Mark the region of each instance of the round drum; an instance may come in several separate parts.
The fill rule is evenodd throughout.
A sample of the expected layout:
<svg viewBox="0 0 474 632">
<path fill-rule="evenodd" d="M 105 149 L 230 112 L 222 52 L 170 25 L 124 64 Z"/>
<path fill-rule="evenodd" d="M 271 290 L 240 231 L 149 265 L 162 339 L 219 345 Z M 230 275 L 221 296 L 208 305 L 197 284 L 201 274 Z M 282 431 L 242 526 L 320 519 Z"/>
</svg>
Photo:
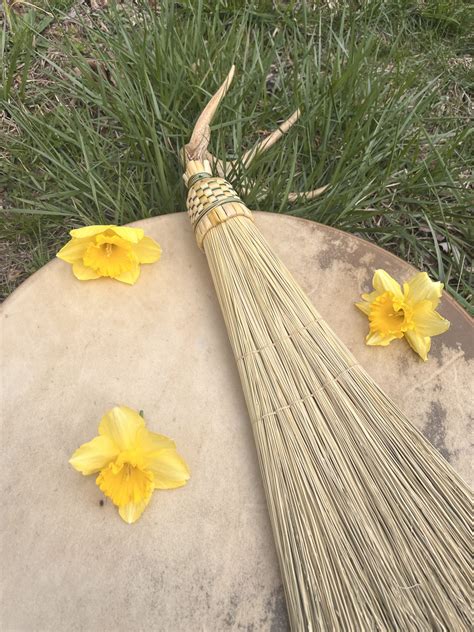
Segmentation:
<svg viewBox="0 0 474 632">
<path fill-rule="evenodd" d="M 68 264 L 56 259 L 32 276 L 4 303 L 2 311 L 2 455 L 0 474 L 2 486 L 1 622 L 3 631 L 96 631 L 103 630 L 183 632 L 229 630 L 280 631 L 288 629 L 284 597 L 248 418 L 236 368 L 203 253 L 198 249 L 185 212 L 137 222 L 164 250 L 159 263 L 144 267 L 135 287 L 107 279 L 79 283 Z M 362 364 L 466 480 L 471 480 L 467 405 L 471 397 L 473 341 L 471 320 L 446 294 L 438 311 L 452 322 L 449 332 L 434 339 L 428 362 L 424 364 L 403 341 L 395 341 L 387 348 L 365 346 L 368 319 L 352 305 L 370 286 L 373 270 L 382 267 L 400 281 L 409 278 L 416 271 L 394 256 L 351 235 L 304 220 L 273 214 L 255 213 L 256 222 L 323 316 Z M 96 486 L 94 476 L 83 477 L 67 463 L 76 447 L 94 437 L 102 414 L 118 403 L 143 411 L 150 429 L 173 438 L 190 467 L 192 478 L 184 488 L 156 492 L 141 519 L 133 525 L 126 524 Z"/>
</svg>

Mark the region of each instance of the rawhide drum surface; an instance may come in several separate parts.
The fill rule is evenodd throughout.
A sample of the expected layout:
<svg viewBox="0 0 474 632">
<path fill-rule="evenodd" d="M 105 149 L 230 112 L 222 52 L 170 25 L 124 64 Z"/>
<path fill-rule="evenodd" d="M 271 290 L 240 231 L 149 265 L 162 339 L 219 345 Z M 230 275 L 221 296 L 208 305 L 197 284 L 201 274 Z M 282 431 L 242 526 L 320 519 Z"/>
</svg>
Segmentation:
<svg viewBox="0 0 474 632">
<path fill-rule="evenodd" d="M 203 252 L 198 249 L 185 212 L 138 222 L 164 248 L 161 262 L 143 267 L 138 284 L 129 286 L 107 279 L 79 283 L 68 264 L 55 259 L 26 281 L 4 303 L 1 314 L 2 431 L 0 473 L 3 504 L 1 522 L 1 629 L 7 631 L 142 631 L 183 632 L 237 630 L 280 632 L 288 628 L 283 592 L 248 418 L 235 364 Z M 446 293 L 438 311 L 452 322 L 449 332 L 433 339 L 428 363 L 423 363 L 403 341 L 395 341 L 387 348 L 365 346 L 368 319 L 352 305 L 370 287 L 374 269 L 382 267 L 400 281 L 411 277 L 416 271 L 398 258 L 358 238 L 318 224 L 282 215 L 255 213 L 256 222 L 323 316 L 360 362 L 466 480 L 472 482 L 468 422 L 472 390 L 473 323 Z M 101 415 L 118 403 L 143 411 L 150 429 L 172 437 L 191 468 L 191 481 L 181 489 L 155 492 L 140 521 L 127 525 L 96 485 L 94 476 L 83 477 L 67 463 L 76 447 L 96 436 Z"/>
</svg>

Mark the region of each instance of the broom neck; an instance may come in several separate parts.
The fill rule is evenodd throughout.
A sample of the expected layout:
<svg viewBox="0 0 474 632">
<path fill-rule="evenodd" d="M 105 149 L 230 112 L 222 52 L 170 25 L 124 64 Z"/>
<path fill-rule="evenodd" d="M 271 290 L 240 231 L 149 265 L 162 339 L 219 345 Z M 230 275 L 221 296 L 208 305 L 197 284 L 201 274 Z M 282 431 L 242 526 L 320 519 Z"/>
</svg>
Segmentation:
<svg viewBox="0 0 474 632">
<path fill-rule="evenodd" d="M 194 183 L 201 179 L 208 178 L 212 177 L 212 169 L 209 160 L 188 160 L 186 163 L 186 169 L 183 175 L 183 179 L 185 184 L 188 189 L 192 187 Z"/>
<path fill-rule="evenodd" d="M 212 170 L 209 161 L 192 160 L 187 162 L 186 169 L 183 177 L 188 188 L 187 203 L 187 211 L 194 229 L 198 246 L 203 249 L 204 238 L 210 230 L 236 217 L 245 217 L 252 220 L 251 213 L 232 186 L 226 179 L 212 175 Z"/>
</svg>

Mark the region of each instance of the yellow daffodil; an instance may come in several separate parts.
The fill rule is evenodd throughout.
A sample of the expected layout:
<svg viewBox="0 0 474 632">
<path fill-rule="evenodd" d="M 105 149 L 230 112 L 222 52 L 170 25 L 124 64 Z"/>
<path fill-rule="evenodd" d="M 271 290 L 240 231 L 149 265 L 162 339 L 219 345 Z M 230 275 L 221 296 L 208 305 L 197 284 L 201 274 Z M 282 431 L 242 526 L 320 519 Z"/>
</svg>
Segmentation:
<svg viewBox="0 0 474 632">
<path fill-rule="evenodd" d="M 374 292 L 362 295 L 363 302 L 356 303 L 357 307 L 368 316 L 370 323 L 369 333 L 366 338 L 366 344 L 386 346 L 394 339 L 405 337 L 412 348 L 425 362 L 431 345 L 431 337 L 445 332 L 450 326 L 449 321 L 440 316 L 435 310 L 439 303 L 442 293 L 443 283 L 431 281 L 426 272 L 420 272 L 403 285 L 403 289 L 385 270 L 376 270 L 373 279 Z"/>
<path fill-rule="evenodd" d="M 69 461 L 73 467 L 84 475 L 99 474 L 95 482 L 102 491 L 119 509 L 120 516 L 128 523 L 133 523 L 138 519 L 149 502 L 154 489 L 171 489 L 185 485 L 190 476 L 186 462 L 178 455 L 174 442 L 165 436 L 149 431 L 139 413 L 125 406 L 120 406 L 114 408 L 103 416 L 98 429 L 99 435 L 76 450 Z"/>
<path fill-rule="evenodd" d="M 152 238 L 144 236 L 143 229 L 110 225 L 95 225 L 69 231 L 72 238 L 55 256 L 73 265 L 73 274 L 80 280 L 89 280 L 101 277 L 111 277 L 128 284 L 134 284 L 138 279 L 140 272 L 140 264 L 154 263 L 161 257 L 161 248 Z"/>
</svg>

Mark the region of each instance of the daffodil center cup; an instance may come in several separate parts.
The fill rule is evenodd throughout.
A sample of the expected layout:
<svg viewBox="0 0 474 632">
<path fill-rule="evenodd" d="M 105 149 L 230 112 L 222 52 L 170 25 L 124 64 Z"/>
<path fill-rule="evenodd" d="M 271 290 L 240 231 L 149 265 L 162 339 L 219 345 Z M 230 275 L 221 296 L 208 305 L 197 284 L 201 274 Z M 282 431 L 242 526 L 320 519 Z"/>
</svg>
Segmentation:
<svg viewBox="0 0 474 632">
<path fill-rule="evenodd" d="M 86 266 L 91 268 L 103 276 L 114 277 L 129 271 L 136 265 L 138 261 L 130 243 L 109 231 L 105 233 L 97 235 L 94 240 L 88 247 L 84 254 L 83 261 Z"/>
<path fill-rule="evenodd" d="M 406 330 L 410 328 L 410 308 L 401 300 L 392 293 L 387 291 L 374 300 L 370 308 L 369 318 L 371 331 L 376 331 L 385 336 L 393 336 L 401 338 Z"/>
<path fill-rule="evenodd" d="M 101 471 L 97 479 L 97 483 L 104 494 L 110 498 L 118 506 L 123 506 L 129 503 L 136 503 L 147 501 L 150 497 L 154 488 L 154 477 L 152 472 L 145 469 L 143 460 L 135 450 L 130 450 L 121 452 L 115 461 L 110 463 L 108 467 Z"/>
<path fill-rule="evenodd" d="M 105 253 L 107 257 L 110 257 L 112 254 L 115 247 L 113 244 L 109 243 L 105 243 L 102 247 L 105 249 Z"/>
</svg>

